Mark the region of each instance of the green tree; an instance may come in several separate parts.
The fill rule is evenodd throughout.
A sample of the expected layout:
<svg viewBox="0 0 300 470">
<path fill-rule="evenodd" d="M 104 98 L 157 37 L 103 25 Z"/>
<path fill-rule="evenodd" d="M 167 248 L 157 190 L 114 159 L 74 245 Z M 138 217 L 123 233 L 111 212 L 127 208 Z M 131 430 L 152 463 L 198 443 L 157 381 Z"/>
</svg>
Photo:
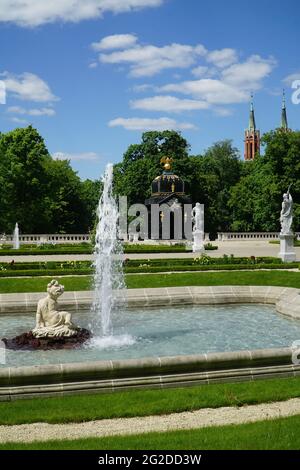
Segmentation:
<svg viewBox="0 0 300 470">
<path fill-rule="evenodd" d="M 229 205 L 232 209 L 233 213 L 233 221 L 231 225 L 231 230 L 266 231 L 277 231 L 280 229 L 279 216 L 283 192 L 285 192 L 290 184 L 292 184 L 292 194 L 295 202 L 294 209 L 294 228 L 298 229 L 300 220 L 300 163 L 299 159 L 300 151 L 300 132 L 290 132 L 286 133 L 279 130 L 266 133 L 262 139 L 262 143 L 265 148 L 265 155 L 257 156 L 254 162 L 245 162 L 244 165 L 247 169 L 238 183 L 231 190 L 231 196 L 229 201 Z"/>
<path fill-rule="evenodd" d="M 188 160 L 188 154 L 189 146 L 186 140 L 178 133 L 174 131 L 154 131 L 152 132 L 145 132 L 142 136 L 142 140 L 140 144 L 130 145 L 123 157 L 122 162 L 114 166 L 114 187 L 117 194 L 127 196 L 129 204 L 138 203 L 144 203 L 145 199 L 151 194 L 151 183 L 156 176 L 161 173 L 162 169 L 160 162 L 161 156 L 170 156 L 175 158 L 174 171 L 179 170 L 180 162 Z"/>
<path fill-rule="evenodd" d="M 0 199 L 1 212 L 0 219 L 0 231 L 6 231 L 11 232 L 16 222 L 18 222 L 24 232 L 41 232 L 47 223 L 47 217 L 45 205 L 45 198 L 47 195 L 47 179 L 46 164 L 50 162 L 51 158 L 48 152 L 43 139 L 36 130 L 30 126 L 24 129 L 16 129 L 6 134 L 1 134 L 0 139 L 0 182 L 1 186 Z"/>
<path fill-rule="evenodd" d="M 99 194 L 99 187 L 100 183 L 88 181 L 83 183 L 71 167 L 68 161 L 53 160 L 46 147 L 43 139 L 34 127 L 30 127 L 14 130 L 5 134 L 0 134 L 0 183 L 1 187 L 0 198 L 0 232 L 12 232 L 16 222 L 18 222 L 23 233 L 86 232 L 93 224 L 94 212 Z"/>
<path fill-rule="evenodd" d="M 216 143 L 209 148 L 202 157 L 198 157 L 197 161 L 193 160 L 196 167 L 196 172 L 191 183 L 191 195 L 194 202 L 198 201 L 205 204 L 205 222 L 206 230 L 215 235 L 219 231 L 224 231 L 228 230 L 233 220 L 233 216 L 232 211 L 228 204 L 230 197 L 230 188 L 239 181 L 242 169 L 242 163 L 239 157 L 238 151 L 232 144 L 231 140 L 224 140 Z"/>
</svg>

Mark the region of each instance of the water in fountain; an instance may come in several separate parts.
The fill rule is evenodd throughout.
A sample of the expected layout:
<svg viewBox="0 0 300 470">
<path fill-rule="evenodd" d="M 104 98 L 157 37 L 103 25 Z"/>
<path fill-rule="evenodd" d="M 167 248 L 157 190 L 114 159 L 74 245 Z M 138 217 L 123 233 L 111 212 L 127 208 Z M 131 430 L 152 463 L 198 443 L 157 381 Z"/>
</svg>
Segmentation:
<svg viewBox="0 0 300 470">
<path fill-rule="evenodd" d="M 20 248 L 19 231 L 18 223 L 16 223 L 13 235 L 13 247 L 14 249 L 18 249 Z"/>
<path fill-rule="evenodd" d="M 96 231 L 95 246 L 94 254 L 95 258 L 94 265 L 95 269 L 94 282 L 94 300 L 93 304 L 94 320 L 91 327 L 94 338 L 93 343 L 98 345 L 101 349 L 109 347 L 116 347 L 128 344 L 132 344 L 133 339 L 127 335 L 114 337 L 112 317 L 116 310 L 121 311 L 125 306 L 125 285 L 123 271 L 123 251 L 122 244 L 118 238 L 118 223 L 119 213 L 117 204 L 112 193 L 113 179 L 113 165 L 108 163 L 103 180 L 103 190 L 97 210 L 98 223 Z"/>
</svg>

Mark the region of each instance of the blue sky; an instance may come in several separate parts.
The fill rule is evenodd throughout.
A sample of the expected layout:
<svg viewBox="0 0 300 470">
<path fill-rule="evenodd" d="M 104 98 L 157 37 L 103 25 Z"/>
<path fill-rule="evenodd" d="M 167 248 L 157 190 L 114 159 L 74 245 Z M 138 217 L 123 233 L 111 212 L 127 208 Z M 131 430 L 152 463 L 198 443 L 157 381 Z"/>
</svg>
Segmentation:
<svg viewBox="0 0 300 470">
<path fill-rule="evenodd" d="M 292 80 L 300 78 L 299 45 L 300 41 L 299 26 L 300 4 L 298 0 L 255 0 L 248 2 L 241 0 L 212 0 L 208 2 L 196 0 L 78 0 L 0 0 L 0 80 L 6 84 L 6 104 L 0 104 L 0 130 L 4 132 L 31 123 L 44 137 L 49 151 L 58 158 L 68 157 L 82 178 L 99 178 L 107 162 L 119 162 L 129 144 L 140 142 L 142 132 L 149 129 L 172 128 L 180 130 L 189 143 L 193 154 L 200 153 L 216 141 L 230 137 L 239 150 L 243 152 L 243 133 L 247 125 L 250 93 L 254 91 L 257 126 L 264 132 L 279 125 L 282 87 L 286 89 L 289 124 L 294 129 L 300 129 L 300 106 L 292 103 Z"/>
</svg>

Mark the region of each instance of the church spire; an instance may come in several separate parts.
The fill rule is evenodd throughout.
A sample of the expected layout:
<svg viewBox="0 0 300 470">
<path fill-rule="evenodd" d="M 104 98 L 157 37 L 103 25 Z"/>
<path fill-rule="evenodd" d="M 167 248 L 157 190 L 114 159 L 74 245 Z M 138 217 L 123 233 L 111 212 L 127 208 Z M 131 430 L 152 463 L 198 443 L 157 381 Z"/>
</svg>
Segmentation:
<svg viewBox="0 0 300 470">
<path fill-rule="evenodd" d="M 254 112 L 253 95 L 252 93 L 251 95 L 251 101 L 250 110 L 249 125 L 248 130 L 251 132 L 255 132 L 256 130 L 255 114 Z"/>
<path fill-rule="evenodd" d="M 281 129 L 286 132 L 289 130 L 288 125 L 287 115 L 286 104 L 285 94 L 285 90 L 283 90 L 282 105 L 281 122 Z"/>
<path fill-rule="evenodd" d="M 251 94 L 250 114 L 249 119 L 249 123 L 248 128 L 245 132 L 245 151 L 244 156 L 245 160 L 253 160 L 256 155 L 260 153 L 260 131 L 256 127 L 255 115 L 253 101 L 253 94 Z"/>
</svg>

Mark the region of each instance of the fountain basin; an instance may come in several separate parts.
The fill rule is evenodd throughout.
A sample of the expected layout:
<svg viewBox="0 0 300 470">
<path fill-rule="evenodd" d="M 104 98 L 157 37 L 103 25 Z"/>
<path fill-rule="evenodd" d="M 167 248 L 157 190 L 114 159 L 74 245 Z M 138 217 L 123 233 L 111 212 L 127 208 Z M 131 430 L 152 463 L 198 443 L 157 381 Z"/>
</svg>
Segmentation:
<svg viewBox="0 0 300 470">
<path fill-rule="evenodd" d="M 273 311 L 263 324 L 265 329 L 275 327 L 277 321 L 285 321 L 293 326 L 289 337 L 280 342 L 270 343 L 280 347 L 270 348 L 262 342 L 264 349 L 256 349 L 261 343 L 251 342 L 245 343 L 245 350 L 237 351 L 224 350 L 222 343 L 218 350 L 201 346 L 201 333 L 193 340 L 199 342 L 194 349 L 184 349 L 184 353 L 176 354 L 176 349 L 171 350 L 173 338 L 169 338 L 171 346 L 167 345 L 165 351 L 156 347 L 151 357 L 129 358 L 127 349 L 121 349 L 115 354 L 103 356 L 105 360 L 97 361 L 90 359 L 83 363 L 78 356 L 70 356 L 70 360 L 51 365 L 41 364 L 29 366 L 0 368 L 0 399 L 8 399 L 21 398 L 29 396 L 116 390 L 144 387 L 162 387 L 203 383 L 211 383 L 217 381 L 250 380 L 261 377 L 288 376 L 299 375 L 300 367 L 292 362 L 293 350 L 288 347 L 297 337 L 300 322 L 293 320 L 285 320 Z M 279 312 L 294 318 L 300 318 L 299 290 L 273 287 L 226 287 L 202 287 L 135 290 L 127 292 L 129 308 L 140 308 L 150 307 L 149 316 L 162 307 L 172 306 L 169 314 L 171 330 L 175 328 L 178 315 L 183 317 L 182 330 L 189 328 L 186 334 L 190 344 L 197 317 L 193 314 L 193 309 L 200 312 L 204 309 L 197 306 L 208 304 L 216 316 L 218 308 L 211 306 L 233 304 L 249 304 L 242 307 L 244 318 L 254 315 L 248 309 L 250 304 L 273 304 Z M 6 318 L 18 318 L 13 312 L 20 311 L 25 299 L 27 312 L 34 311 L 37 299 L 42 294 L 27 294 L 15 297 L 15 305 L 12 296 L 1 296 L 1 309 Z M 92 301 L 92 293 L 66 293 L 63 300 L 69 309 L 79 310 L 88 308 Z M 216 328 L 216 332 L 225 331 L 225 326 L 220 323 L 227 307 L 220 307 L 220 312 Z M 253 337 L 260 335 L 259 324 L 251 324 Z M 277 325 L 280 334 L 285 335 L 288 328 Z M 261 311 L 272 308 L 266 305 L 254 307 Z M 204 323 L 202 318 L 200 322 L 204 329 L 204 335 L 209 323 Z M 180 344 L 180 338 L 175 337 L 175 346 Z M 131 315 L 139 315 L 136 309 Z M 28 309 L 31 301 L 34 308 Z M 244 346 L 233 342 L 233 346 Z M 146 309 L 144 314 L 146 319 L 148 314 Z M 211 339 L 211 332 L 206 336 Z M 202 353 L 195 354 L 196 350 Z"/>
</svg>

